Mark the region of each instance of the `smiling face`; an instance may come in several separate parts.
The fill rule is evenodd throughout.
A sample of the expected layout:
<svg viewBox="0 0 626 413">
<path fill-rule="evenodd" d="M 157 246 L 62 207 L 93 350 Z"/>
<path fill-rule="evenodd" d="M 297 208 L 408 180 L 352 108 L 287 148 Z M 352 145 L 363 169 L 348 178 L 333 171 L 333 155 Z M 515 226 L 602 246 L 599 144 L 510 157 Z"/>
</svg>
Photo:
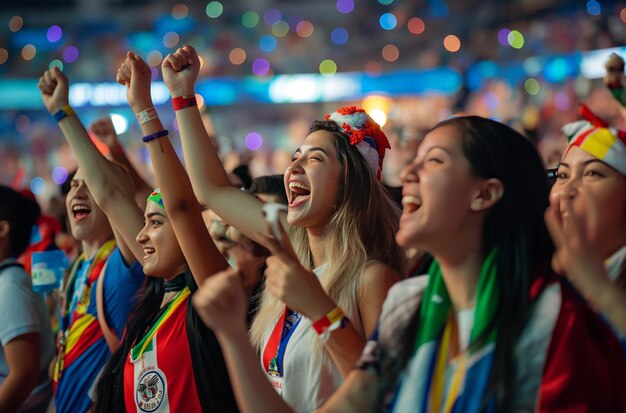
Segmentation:
<svg viewBox="0 0 626 413">
<path fill-rule="evenodd" d="M 70 189 L 66 198 L 66 206 L 72 234 L 75 238 L 81 241 L 89 241 L 97 239 L 104 239 L 112 237 L 111 229 L 107 217 L 93 199 L 82 177 L 80 170 L 77 170 L 70 184 Z"/>
<path fill-rule="evenodd" d="M 587 222 L 587 232 L 590 243 L 597 246 L 606 258 L 617 249 L 626 243 L 626 177 L 617 171 L 578 147 L 570 147 L 558 168 L 557 179 L 551 191 L 550 198 L 551 205 L 560 208 L 559 197 L 567 197 L 572 200 L 573 212 L 582 222 Z"/>
<path fill-rule="evenodd" d="M 400 227 L 396 237 L 398 244 L 403 247 L 422 248 L 432 253 L 451 242 L 460 240 L 458 236 L 470 222 L 476 218 L 471 207 L 472 201 L 484 180 L 473 175 L 470 164 L 462 151 L 461 138 L 453 126 L 442 126 L 430 132 L 425 138 L 414 161 L 405 168 L 401 175 L 403 182 L 403 212 L 400 222 Z"/>
<path fill-rule="evenodd" d="M 284 175 L 285 187 L 288 196 L 289 206 L 287 217 L 288 222 L 292 225 L 309 228 L 318 227 L 324 228 L 334 212 L 340 185 L 342 167 L 339 161 L 337 151 L 334 144 L 335 135 L 322 129 L 308 135 L 303 144 L 295 153 L 293 160 Z"/>
<path fill-rule="evenodd" d="M 145 214 L 145 224 L 143 228 L 137 236 L 136 240 L 143 248 L 145 254 L 142 261 L 143 270 L 146 275 L 162 278 L 169 279 L 183 272 L 186 267 L 186 262 L 184 256 L 176 238 L 174 231 L 164 209 L 159 206 L 154 202 L 148 201 L 146 205 Z"/>
</svg>

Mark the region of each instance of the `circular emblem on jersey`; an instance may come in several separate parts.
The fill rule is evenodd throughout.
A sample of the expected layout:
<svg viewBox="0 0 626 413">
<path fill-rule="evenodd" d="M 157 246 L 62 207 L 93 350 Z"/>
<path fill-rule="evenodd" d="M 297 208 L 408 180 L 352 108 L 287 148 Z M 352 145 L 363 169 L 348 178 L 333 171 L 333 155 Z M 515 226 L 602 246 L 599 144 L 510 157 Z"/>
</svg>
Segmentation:
<svg viewBox="0 0 626 413">
<path fill-rule="evenodd" d="M 139 377 L 136 392 L 136 403 L 141 411 L 148 412 L 152 412 L 158 409 L 162 402 L 165 394 L 165 383 L 161 374 L 154 370 L 148 370 Z"/>
</svg>

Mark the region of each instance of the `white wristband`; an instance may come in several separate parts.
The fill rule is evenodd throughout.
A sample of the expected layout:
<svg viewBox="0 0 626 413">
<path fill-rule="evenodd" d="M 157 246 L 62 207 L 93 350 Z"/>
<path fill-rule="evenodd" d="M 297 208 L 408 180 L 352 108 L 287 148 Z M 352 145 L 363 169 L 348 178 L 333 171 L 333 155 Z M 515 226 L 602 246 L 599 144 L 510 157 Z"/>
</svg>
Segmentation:
<svg viewBox="0 0 626 413">
<path fill-rule="evenodd" d="M 150 107 L 136 114 L 136 117 L 140 125 L 144 125 L 146 123 L 150 121 L 158 118 L 158 115 L 155 108 L 154 107 Z"/>
</svg>

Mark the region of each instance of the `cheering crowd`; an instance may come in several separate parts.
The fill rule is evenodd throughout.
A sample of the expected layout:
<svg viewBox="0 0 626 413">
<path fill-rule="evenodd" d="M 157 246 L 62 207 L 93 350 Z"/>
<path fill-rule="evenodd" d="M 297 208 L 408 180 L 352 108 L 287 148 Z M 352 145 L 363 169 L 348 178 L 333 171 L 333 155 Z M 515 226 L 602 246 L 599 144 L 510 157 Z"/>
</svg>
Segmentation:
<svg viewBox="0 0 626 413">
<path fill-rule="evenodd" d="M 171 95 L 183 149 L 183 166 L 154 107 L 150 91 L 152 72 L 141 57 L 129 50 L 115 80 L 126 87 L 128 103 L 139 123 L 158 187 L 152 190 L 141 178 L 120 147 L 105 158 L 69 103 L 69 79 L 56 67 L 43 73 L 38 84 L 46 109 L 54 116 L 79 165 L 65 198 L 70 231 L 82 251 L 70 267 L 59 294 L 62 300 L 57 337 L 54 341 L 47 307 L 30 287 L 30 276 L 15 258 L 26 251 L 41 212 L 34 201 L 9 188 L 0 187 L 0 412 L 384 412 L 626 412 L 626 133 L 608 124 L 583 104 L 579 121 L 562 126 L 569 143 L 556 170 L 547 170 L 533 143 L 516 130 L 495 120 L 469 115 L 451 116 L 427 132 L 414 157 L 402 171 L 400 206 L 380 181 L 389 140 L 374 119 L 356 106 L 342 107 L 313 121 L 282 177 L 258 177 L 246 191 L 224 167 L 199 111 L 194 88 L 201 62 L 192 46 L 184 46 L 162 60 L 162 77 Z M 606 84 L 621 107 L 625 104 L 623 59 L 613 55 L 607 64 Z M 103 135 L 112 132 L 111 122 L 103 119 L 90 127 L 92 134 Z"/>
</svg>

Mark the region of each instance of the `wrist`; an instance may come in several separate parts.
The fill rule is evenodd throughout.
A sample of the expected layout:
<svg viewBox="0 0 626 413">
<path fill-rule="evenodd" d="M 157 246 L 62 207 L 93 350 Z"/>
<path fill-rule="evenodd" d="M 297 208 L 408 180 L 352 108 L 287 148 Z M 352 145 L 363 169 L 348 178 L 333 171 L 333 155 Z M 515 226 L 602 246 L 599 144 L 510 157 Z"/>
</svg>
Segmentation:
<svg viewBox="0 0 626 413">
<path fill-rule="evenodd" d="M 69 102 L 65 101 L 64 101 L 56 104 L 50 108 L 49 112 L 51 115 L 55 115 L 58 111 L 67 106 L 69 106 Z"/>
<path fill-rule="evenodd" d="M 136 114 L 151 107 L 153 107 L 153 103 L 151 99 L 146 99 L 148 100 L 142 100 L 135 102 L 134 103 L 130 105 L 134 113 Z"/>
<path fill-rule="evenodd" d="M 324 293 L 324 298 L 319 300 L 318 302 L 314 303 L 307 309 L 302 312 L 303 315 L 313 322 L 317 321 L 325 316 L 335 308 L 338 307 L 333 300 Z"/>
</svg>

